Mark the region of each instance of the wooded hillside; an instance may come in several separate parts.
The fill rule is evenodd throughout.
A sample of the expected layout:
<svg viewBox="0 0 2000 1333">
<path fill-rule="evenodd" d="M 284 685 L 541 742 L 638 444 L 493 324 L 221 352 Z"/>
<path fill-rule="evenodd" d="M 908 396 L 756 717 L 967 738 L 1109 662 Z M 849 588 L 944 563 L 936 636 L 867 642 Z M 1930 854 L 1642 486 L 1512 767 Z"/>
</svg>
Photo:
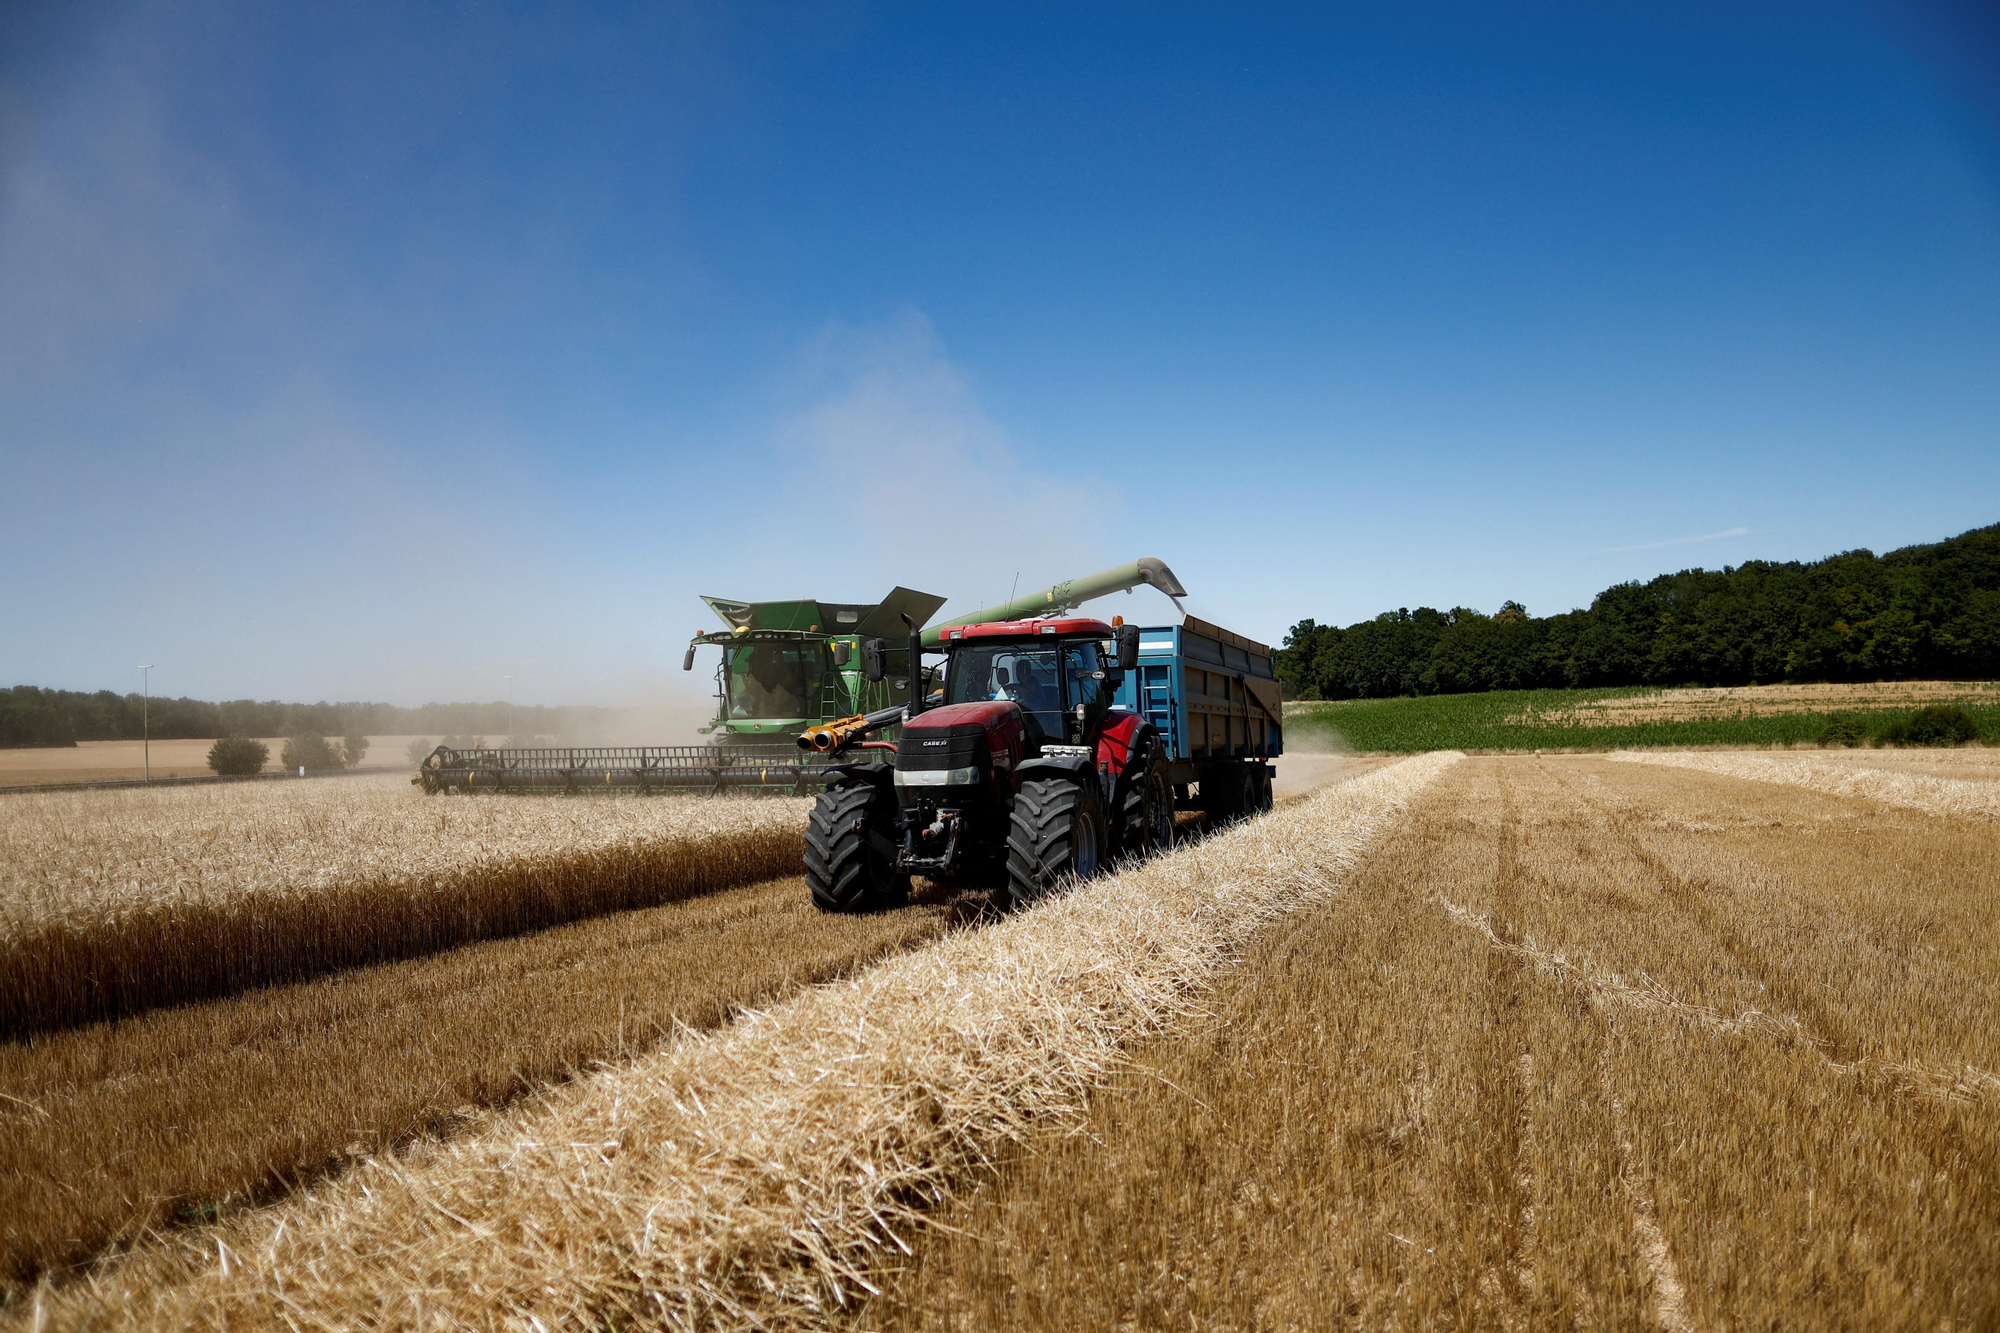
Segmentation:
<svg viewBox="0 0 2000 1333">
<path fill-rule="evenodd" d="M 2000 524 L 1932 544 L 1907 547 L 1879 556 L 1862 548 L 1810 563 L 1755 561 L 1717 571 L 1695 568 L 1606 589 L 1586 609 L 1537 618 L 1512 601 L 1490 617 L 1469 608 L 1397 610 L 1342 628 L 1304 620 L 1293 627 L 1279 656 L 1278 673 L 1296 698 L 1343 699 L 1539 688 L 1642 685 L 1733 685 L 1801 681 L 2000 677 Z"/>
</svg>

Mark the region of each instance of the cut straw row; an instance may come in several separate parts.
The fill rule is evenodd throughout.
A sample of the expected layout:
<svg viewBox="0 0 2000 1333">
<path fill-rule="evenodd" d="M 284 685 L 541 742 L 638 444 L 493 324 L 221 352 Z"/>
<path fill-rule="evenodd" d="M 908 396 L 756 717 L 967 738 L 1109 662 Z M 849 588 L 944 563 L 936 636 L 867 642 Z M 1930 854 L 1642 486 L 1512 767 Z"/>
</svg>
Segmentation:
<svg viewBox="0 0 2000 1333">
<path fill-rule="evenodd" d="M 1711 752 L 1649 751 L 1614 753 L 1612 760 L 1691 769 L 1741 779 L 1797 786 L 1831 795 L 1861 797 L 1949 818 L 2000 819 L 2000 781 L 1953 779 L 1864 768 L 1809 755 L 1766 756 Z"/>
<path fill-rule="evenodd" d="M 871 1267 L 897 1248 L 944 1191 L 1029 1128 L 1074 1119 L 1132 1041 L 1190 1011 L 1191 994 L 1266 918 L 1334 894 L 1363 847 L 1459 756 L 1417 757 L 1328 790 L 1169 856 L 1087 886 L 987 930 L 958 934 L 839 985 L 813 991 L 732 1027 L 552 1092 L 539 1104 L 474 1136 L 401 1158 L 368 1161 L 340 1182 L 239 1223 L 149 1250 L 34 1304 L 45 1327 L 411 1328 L 760 1327 L 808 1325 L 850 1303 Z"/>
</svg>

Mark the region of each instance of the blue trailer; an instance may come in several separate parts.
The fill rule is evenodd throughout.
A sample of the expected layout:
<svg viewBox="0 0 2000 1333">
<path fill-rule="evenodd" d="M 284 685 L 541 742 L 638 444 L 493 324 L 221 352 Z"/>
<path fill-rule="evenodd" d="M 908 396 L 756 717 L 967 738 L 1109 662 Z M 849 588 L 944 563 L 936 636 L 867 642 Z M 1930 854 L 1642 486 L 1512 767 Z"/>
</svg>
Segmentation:
<svg viewBox="0 0 2000 1333">
<path fill-rule="evenodd" d="M 1114 706 L 1141 715 L 1157 729 L 1164 743 L 1177 806 L 1225 814 L 1269 805 L 1271 761 L 1283 753 L 1282 694 L 1268 646 L 1191 616 L 1178 625 L 1140 626 L 1138 668 L 1125 676 L 1114 695 Z"/>
</svg>

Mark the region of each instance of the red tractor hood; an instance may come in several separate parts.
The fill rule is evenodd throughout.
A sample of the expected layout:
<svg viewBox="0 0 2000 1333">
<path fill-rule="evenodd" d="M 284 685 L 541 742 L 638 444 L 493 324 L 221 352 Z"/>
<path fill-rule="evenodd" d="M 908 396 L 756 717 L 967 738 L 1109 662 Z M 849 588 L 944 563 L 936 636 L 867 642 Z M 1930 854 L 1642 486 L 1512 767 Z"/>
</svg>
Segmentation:
<svg viewBox="0 0 2000 1333">
<path fill-rule="evenodd" d="M 981 701 L 940 706 L 929 709 L 902 724 L 904 733 L 969 724 L 978 724 L 990 729 L 1010 717 L 1019 716 L 1019 705 L 1010 701 Z"/>
</svg>

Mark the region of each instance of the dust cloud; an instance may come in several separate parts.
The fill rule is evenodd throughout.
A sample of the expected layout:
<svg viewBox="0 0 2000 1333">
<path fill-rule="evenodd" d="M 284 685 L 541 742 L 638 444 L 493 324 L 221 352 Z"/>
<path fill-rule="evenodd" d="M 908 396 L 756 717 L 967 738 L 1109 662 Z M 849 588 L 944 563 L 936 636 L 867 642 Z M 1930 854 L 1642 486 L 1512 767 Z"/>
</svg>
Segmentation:
<svg viewBox="0 0 2000 1333">
<path fill-rule="evenodd" d="M 1274 797 L 1279 800 L 1295 798 L 1332 783 L 1357 775 L 1373 765 L 1356 755 L 1344 735 L 1327 723 L 1300 714 L 1286 719 L 1284 740 L 1285 752 L 1275 763 Z"/>
</svg>

